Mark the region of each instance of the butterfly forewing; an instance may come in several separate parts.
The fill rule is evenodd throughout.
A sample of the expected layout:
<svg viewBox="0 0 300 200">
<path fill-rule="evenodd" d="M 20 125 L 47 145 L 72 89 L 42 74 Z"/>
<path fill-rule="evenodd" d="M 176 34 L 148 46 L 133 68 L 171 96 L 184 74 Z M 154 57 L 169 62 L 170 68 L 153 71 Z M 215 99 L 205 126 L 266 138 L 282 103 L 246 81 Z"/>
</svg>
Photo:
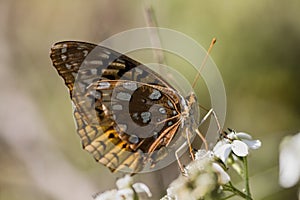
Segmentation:
<svg viewBox="0 0 300 200">
<path fill-rule="evenodd" d="M 184 110 L 182 105 L 184 100 L 174 89 L 155 72 L 138 62 L 124 55 L 104 47 L 84 42 L 67 41 L 57 43 L 52 47 L 50 56 L 54 66 L 64 81 L 69 90 L 72 101 L 74 105 L 74 116 L 77 126 L 77 131 L 80 137 L 83 148 L 92 154 L 96 160 L 113 170 L 124 170 L 130 172 L 136 172 L 142 170 L 147 161 L 156 162 L 157 155 L 161 153 L 163 148 L 169 144 L 179 128 L 181 123 L 180 113 Z M 161 150 L 159 153 L 155 152 Z"/>
</svg>

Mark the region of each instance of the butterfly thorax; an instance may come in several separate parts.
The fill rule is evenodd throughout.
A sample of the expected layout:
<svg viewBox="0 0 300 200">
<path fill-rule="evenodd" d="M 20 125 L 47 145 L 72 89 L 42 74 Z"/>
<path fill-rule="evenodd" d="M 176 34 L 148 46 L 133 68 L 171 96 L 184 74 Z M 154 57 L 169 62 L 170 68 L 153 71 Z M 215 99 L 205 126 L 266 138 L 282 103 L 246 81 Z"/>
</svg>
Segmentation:
<svg viewBox="0 0 300 200">
<path fill-rule="evenodd" d="M 182 100 L 183 110 L 181 114 L 181 121 L 182 119 L 181 127 L 186 126 L 186 127 L 190 127 L 194 128 L 198 126 L 198 123 L 196 118 L 195 115 L 197 108 L 197 99 L 195 93 L 191 93 L 191 94 L 184 98 L 181 95 Z"/>
</svg>

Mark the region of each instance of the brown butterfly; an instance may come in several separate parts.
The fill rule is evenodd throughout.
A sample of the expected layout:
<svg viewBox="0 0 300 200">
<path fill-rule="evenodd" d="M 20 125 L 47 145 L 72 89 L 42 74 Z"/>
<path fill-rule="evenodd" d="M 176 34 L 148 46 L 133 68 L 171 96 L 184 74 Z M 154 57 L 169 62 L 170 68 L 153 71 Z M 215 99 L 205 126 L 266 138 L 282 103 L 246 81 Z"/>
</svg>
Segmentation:
<svg viewBox="0 0 300 200">
<path fill-rule="evenodd" d="M 189 97 L 185 98 L 165 80 L 158 74 L 146 66 L 120 53 L 108 48 L 84 42 L 72 41 L 64 41 L 52 45 L 50 56 L 54 66 L 59 74 L 64 80 L 69 90 L 74 107 L 74 116 L 77 126 L 77 131 L 80 137 L 83 148 L 93 155 L 95 159 L 113 171 L 123 171 L 134 173 L 141 171 L 147 165 L 153 166 L 169 154 L 168 148 L 179 139 L 184 137 L 182 133 L 192 133 L 192 130 L 197 124 L 192 116 L 196 102 L 195 95 L 191 94 Z"/>
</svg>

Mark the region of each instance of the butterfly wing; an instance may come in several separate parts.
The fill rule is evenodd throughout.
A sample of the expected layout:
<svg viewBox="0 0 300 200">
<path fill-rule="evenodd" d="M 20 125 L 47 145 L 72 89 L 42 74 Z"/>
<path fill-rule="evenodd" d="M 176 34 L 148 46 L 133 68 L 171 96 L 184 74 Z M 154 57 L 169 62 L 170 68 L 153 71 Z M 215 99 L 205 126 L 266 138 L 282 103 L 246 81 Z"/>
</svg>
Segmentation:
<svg viewBox="0 0 300 200">
<path fill-rule="evenodd" d="M 54 66 L 64 81 L 69 90 L 72 101 L 74 105 L 74 116 L 77 126 L 77 131 L 81 139 L 83 148 L 92 154 L 95 159 L 112 170 L 124 170 L 132 173 L 142 170 L 146 159 L 150 158 L 144 154 L 151 154 L 155 151 L 169 144 L 176 133 L 180 124 L 181 98 L 170 85 L 166 82 L 156 73 L 147 67 L 136 61 L 124 55 L 104 47 L 84 42 L 70 41 L 55 43 L 51 49 L 50 56 Z"/>
</svg>

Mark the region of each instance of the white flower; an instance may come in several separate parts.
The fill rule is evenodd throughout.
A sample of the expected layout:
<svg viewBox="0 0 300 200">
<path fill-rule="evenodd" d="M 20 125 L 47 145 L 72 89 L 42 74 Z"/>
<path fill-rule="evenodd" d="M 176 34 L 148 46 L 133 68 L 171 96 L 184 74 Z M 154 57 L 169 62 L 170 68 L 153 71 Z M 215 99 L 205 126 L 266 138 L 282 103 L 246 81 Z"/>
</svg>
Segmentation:
<svg viewBox="0 0 300 200">
<path fill-rule="evenodd" d="M 280 185 L 287 188 L 296 185 L 300 178 L 300 161 L 299 157 L 300 153 L 300 133 L 296 134 L 298 135 L 293 136 L 289 136 L 284 138 L 280 145 L 279 165 L 280 169 L 279 180 Z"/>
<path fill-rule="evenodd" d="M 261 141 L 259 140 L 253 140 L 251 136 L 249 134 L 241 132 L 236 133 L 236 132 L 231 130 L 231 132 L 226 136 L 228 137 L 224 138 L 218 142 L 215 146 L 213 150 L 215 156 L 219 158 L 220 158 L 225 164 L 231 152 L 233 152 L 236 156 L 240 157 L 244 157 L 248 155 L 249 151 L 249 148 L 254 149 L 258 149 L 261 145 Z"/>
<path fill-rule="evenodd" d="M 191 199 L 191 200 L 195 199 L 190 196 L 190 192 L 191 190 L 188 186 L 189 180 L 187 177 L 183 176 L 180 176 L 172 182 L 167 190 L 167 194 L 169 198 L 170 199 L 174 199 L 178 200 L 183 199 Z"/>
<path fill-rule="evenodd" d="M 227 184 L 230 180 L 230 177 L 220 165 L 216 163 L 212 163 L 213 171 L 217 173 L 218 177 L 218 183 L 221 185 Z"/>
<path fill-rule="evenodd" d="M 131 186 L 134 188 L 135 192 L 140 193 L 146 193 L 149 198 L 150 196 L 151 198 L 152 194 L 150 190 L 147 185 L 146 185 L 142 183 L 135 183 Z"/>
<path fill-rule="evenodd" d="M 237 133 L 233 132 L 231 133 L 234 137 L 234 135 L 244 143 L 250 148 L 253 149 L 257 149 L 261 147 L 261 141 L 259 140 L 253 140 L 251 135 L 248 134 L 243 132 L 239 132 Z"/>
<path fill-rule="evenodd" d="M 172 198 L 167 195 L 163 196 L 160 200 L 174 200 Z"/>
<path fill-rule="evenodd" d="M 116 181 L 116 185 L 118 189 L 131 188 L 129 187 L 133 184 L 133 180 L 131 176 L 127 175 L 123 176 L 125 177 L 119 179 Z"/>
<path fill-rule="evenodd" d="M 136 194 L 139 193 L 146 193 L 148 197 L 151 197 L 152 195 L 149 189 L 145 184 L 141 183 L 134 183 L 133 185 L 133 180 L 131 176 L 127 175 L 123 176 L 125 177 L 119 179 L 116 181 L 117 189 L 110 190 L 97 195 L 94 199 L 97 200 L 133 200 Z"/>
<path fill-rule="evenodd" d="M 181 175 L 176 179 L 172 182 L 167 190 L 167 195 L 161 199 L 166 200 L 179 200 L 183 199 L 196 200 L 210 195 L 218 189 L 220 185 L 227 184 L 230 180 L 229 175 L 225 172 L 223 168 L 213 160 L 213 153 L 209 151 L 207 152 L 203 150 L 199 150 L 195 155 L 195 160 L 190 163 L 185 169 L 185 176 Z"/>
<path fill-rule="evenodd" d="M 116 197 L 117 195 L 117 190 L 115 189 L 107 191 L 106 191 L 100 194 L 96 195 L 94 199 L 97 200 L 111 200 L 111 199 Z"/>
</svg>

